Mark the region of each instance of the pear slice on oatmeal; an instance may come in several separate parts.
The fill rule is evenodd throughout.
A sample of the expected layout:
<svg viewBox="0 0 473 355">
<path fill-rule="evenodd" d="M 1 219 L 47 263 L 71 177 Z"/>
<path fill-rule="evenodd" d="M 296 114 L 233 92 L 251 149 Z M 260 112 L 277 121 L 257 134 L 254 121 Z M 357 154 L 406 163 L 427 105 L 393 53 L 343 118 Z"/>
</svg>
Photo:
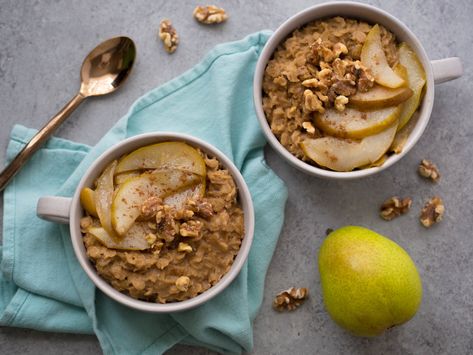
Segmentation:
<svg viewBox="0 0 473 355">
<path fill-rule="evenodd" d="M 165 170 L 163 171 L 156 171 L 152 173 L 144 173 L 137 177 L 128 179 L 121 185 L 116 193 L 111 206 L 111 222 L 115 231 L 121 236 L 125 234 L 135 222 L 141 213 L 141 208 L 146 200 L 152 197 L 158 197 L 162 199 L 170 195 L 183 188 L 192 186 L 201 183 L 201 176 L 190 172 L 178 170 Z"/>
<path fill-rule="evenodd" d="M 383 50 L 382 41 L 381 43 L 380 26 L 377 24 L 371 28 L 371 29 L 367 36 L 361 52 L 361 62 L 370 69 L 374 77 L 376 83 L 389 88 L 397 88 L 406 84 L 405 80 L 394 71 L 389 65 L 385 54 Z"/>
<path fill-rule="evenodd" d="M 338 138 L 329 136 L 313 139 L 307 139 L 301 143 L 301 148 L 308 157 L 321 166 L 328 168 L 335 171 L 349 171 L 376 162 L 384 155 L 391 145 L 396 133 L 398 123 L 397 121 L 387 129 L 377 134 L 366 137 L 360 140 Z"/>
<path fill-rule="evenodd" d="M 138 149 L 120 159 L 114 174 L 120 174 L 126 172 L 149 169 L 177 169 L 187 171 L 205 177 L 206 171 L 205 163 L 202 157 L 196 149 L 183 142 L 165 142 L 146 146 Z"/>
</svg>

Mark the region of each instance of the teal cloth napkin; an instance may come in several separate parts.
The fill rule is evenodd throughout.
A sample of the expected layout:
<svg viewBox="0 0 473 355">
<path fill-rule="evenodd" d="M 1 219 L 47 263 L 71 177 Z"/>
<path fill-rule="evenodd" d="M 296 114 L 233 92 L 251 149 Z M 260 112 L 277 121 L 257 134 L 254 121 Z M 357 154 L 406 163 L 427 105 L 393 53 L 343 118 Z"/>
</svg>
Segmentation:
<svg viewBox="0 0 473 355">
<path fill-rule="evenodd" d="M 252 324 L 262 302 L 265 275 L 282 226 L 287 192 L 283 183 L 265 164 L 263 153 L 265 141 L 256 119 L 252 99 L 252 78 L 257 58 L 270 33 L 261 31 L 242 40 L 217 46 L 195 67 L 168 83 L 148 93 L 136 101 L 126 115 L 93 148 L 58 138 L 51 138 L 43 148 L 37 152 L 4 192 L 3 240 L 0 283 L 0 325 L 33 328 L 38 330 L 96 334 L 105 354 L 151 354 L 162 353 L 175 344 L 181 343 L 204 346 L 223 353 L 238 353 L 252 349 Z M 213 144 L 230 157 L 242 173 L 249 187 L 255 206 L 256 221 L 254 241 L 247 262 L 234 282 L 218 296 L 198 308 L 174 314 L 153 314 L 132 310 L 113 301 L 96 289 L 79 265 L 73 252 L 68 227 L 40 220 L 35 214 L 37 199 L 44 195 L 72 196 L 76 186 L 88 166 L 108 147 L 130 136 L 150 131 L 172 131 L 188 133 Z M 15 125 L 7 152 L 7 159 L 11 160 L 36 131 Z"/>
</svg>

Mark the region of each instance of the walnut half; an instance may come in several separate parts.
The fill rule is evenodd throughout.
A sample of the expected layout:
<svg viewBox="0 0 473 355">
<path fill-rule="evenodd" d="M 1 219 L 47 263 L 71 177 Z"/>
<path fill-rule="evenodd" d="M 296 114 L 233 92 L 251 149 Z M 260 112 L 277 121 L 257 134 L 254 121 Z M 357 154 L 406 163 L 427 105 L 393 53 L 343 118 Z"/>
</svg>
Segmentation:
<svg viewBox="0 0 473 355">
<path fill-rule="evenodd" d="M 381 206 L 380 211 L 380 216 L 385 220 L 389 221 L 403 214 L 407 213 L 412 203 L 412 199 L 408 197 L 403 199 L 396 196 L 393 196 L 385 201 Z"/>
<path fill-rule="evenodd" d="M 169 19 L 165 19 L 161 21 L 158 34 L 164 45 L 165 50 L 169 53 L 173 53 L 176 50 L 179 43 L 179 37 L 175 29 L 172 25 L 171 21 Z"/>
<path fill-rule="evenodd" d="M 279 293 L 275 298 L 273 302 L 273 308 L 278 311 L 291 311 L 295 309 L 301 305 L 305 300 L 308 296 L 308 288 L 298 288 L 292 287 L 288 289 Z"/>
<path fill-rule="evenodd" d="M 421 176 L 428 179 L 432 180 L 433 182 L 437 182 L 440 178 L 440 174 L 436 165 L 430 161 L 425 159 L 423 159 L 420 164 L 418 168 L 418 171 Z"/>
<path fill-rule="evenodd" d="M 426 202 L 424 206 L 421 211 L 420 221 L 424 227 L 428 228 L 432 226 L 432 225 L 441 221 L 445 212 L 445 208 L 442 200 L 439 196 L 434 196 Z"/>
<path fill-rule="evenodd" d="M 216 6 L 210 5 L 205 6 L 197 6 L 193 13 L 194 18 L 198 21 L 204 24 L 218 24 L 223 22 L 227 20 L 228 16 L 225 10 Z"/>
</svg>

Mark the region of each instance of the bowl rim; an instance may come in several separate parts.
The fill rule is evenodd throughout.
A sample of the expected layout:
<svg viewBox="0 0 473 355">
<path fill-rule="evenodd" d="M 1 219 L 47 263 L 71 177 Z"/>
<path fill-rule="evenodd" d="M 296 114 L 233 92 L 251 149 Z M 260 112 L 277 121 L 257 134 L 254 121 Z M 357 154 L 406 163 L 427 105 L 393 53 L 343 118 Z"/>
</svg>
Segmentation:
<svg viewBox="0 0 473 355">
<path fill-rule="evenodd" d="M 196 137 L 186 134 L 174 132 L 153 132 L 133 136 L 112 146 L 102 153 L 86 171 L 78 184 L 71 203 L 70 216 L 70 231 L 74 252 L 82 268 L 98 289 L 114 300 L 133 309 L 155 313 L 168 313 L 182 311 L 196 307 L 212 299 L 225 289 L 238 275 L 246 261 L 253 241 L 255 220 L 253 203 L 249 189 L 243 177 L 238 169 L 228 157 L 216 147 Z M 152 144 L 171 140 L 185 142 L 217 158 L 223 166 L 229 170 L 237 186 L 241 206 L 244 213 L 245 233 L 239 250 L 229 271 L 214 285 L 199 295 L 187 300 L 162 304 L 139 300 L 118 291 L 103 279 L 97 272 L 86 254 L 80 230 L 80 219 L 83 215 L 83 210 L 80 204 L 80 192 L 83 187 L 89 186 L 111 160 L 140 147 Z"/>
<path fill-rule="evenodd" d="M 408 153 L 421 137 L 429 122 L 433 106 L 434 94 L 434 80 L 432 67 L 429 59 L 421 43 L 410 29 L 398 19 L 382 9 L 366 4 L 350 1 L 332 2 L 319 4 L 305 9 L 290 17 L 277 28 L 266 43 L 257 62 L 253 80 L 253 98 L 258 120 L 268 142 L 290 165 L 310 175 L 329 179 L 348 180 L 369 176 L 387 169 L 398 161 Z M 417 54 L 426 72 L 426 90 L 419 110 L 420 114 L 416 125 L 409 137 L 401 153 L 391 155 L 381 166 L 346 172 L 338 172 L 317 167 L 304 162 L 293 155 L 283 146 L 272 132 L 262 107 L 262 85 L 265 68 L 278 45 L 288 37 L 293 31 L 310 22 L 317 20 L 335 16 L 341 16 L 364 20 L 371 23 L 375 22 L 384 26 L 394 33 L 399 40 L 406 41 Z M 373 21 L 375 17 L 380 21 Z M 360 10 L 360 14 L 355 13 Z"/>
</svg>

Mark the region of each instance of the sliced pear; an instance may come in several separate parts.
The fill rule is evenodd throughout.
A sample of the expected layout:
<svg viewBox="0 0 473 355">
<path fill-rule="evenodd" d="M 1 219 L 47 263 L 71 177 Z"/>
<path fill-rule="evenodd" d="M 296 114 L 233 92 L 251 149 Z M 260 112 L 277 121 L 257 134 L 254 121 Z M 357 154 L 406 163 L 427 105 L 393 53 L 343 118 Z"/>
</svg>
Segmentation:
<svg viewBox="0 0 473 355">
<path fill-rule="evenodd" d="M 188 199 L 199 200 L 204 196 L 205 190 L 205 179 L 204 181 L 194 186 L 188 187 L 169 196 L 164 199 L 163 202 L 165 204 L 174 207 L 177 211 L 183 208 L 185 204 Z"/>
<path fill-rule="evenodd" d="M 178 169 L 188 171 L 201 176 L 205 176 L 206 172 L 206 167 L 205 162 L 202 157 L 196 149 L 185 143 L 181 142 L 164 142 L 143 147 L 136 150 L 122 158 L 119 162 L 116 169 L 116 174 L 131 171 L 143 169 Z"/>
<path fill-rule="evenodd" d="M 86 187 L 81 190 L 80 195 L 80 200 L 82 207 L 86 210 L 88 214 L 94 216 L 94 217 L 98 217 L 97 212 L 95 201 L 95 191 L 88 187 Z"/>
<path fill-rule="evenodd" d="M 364 112 L 351 108 L 347 108 L 341 112 L 335 109 L 327 109 L 324 114 L 317 115 L 315 121 L 316 126 L 328 134 L 334 136 L 344 138 L 362 138 L 382 131 L 393 124 L 398 118 L 401 111 L 401 106 L 395 106 L 373 111 Z"/>
<path fill-rule="evenodd" d="M 149 233 L 141 224 L 135 223 L 133 225 L 122 239 L 118 241 L 111 237 L 104 228 L 98 227 L 93 227 L 89 228 L 87 232 L 92 235 L 108 248 L 114 249 L 129 250 L 143 250 L 147 249 L 151 246 L 146 239 L 146 235 Z"/>
<path fill-rule="evenodd" d="M 107 232 L 109 235 L 118 240 L 119 238 L 113 229 L 112 224 L 111 209 L 114 191 L 114 180 L 113 176 L 117 165 L 117 161 L 116 160 L 109 164 L 97 180 L 97 187 L 95 191 L 95 199 L 94 197 L 98 217 L 102 226 Z"/>
<path fill-rule="evenodd" d="M 128 172 L 120 173 L 115 175 L 114 180 L 115 184 L 118 185 L 122 184 L 123 183 L 130 178 L 136 177 L 140 175 L 142 173 L 139 171 L 130 171 Z"/>
<path fill-rule="evenodd" d="M 356 108 L 364 110 L 385 108 L 391 106 L 396 106 L 410 98 L 414 92 L 410 88 L 404 87 L 393 89 L 388 88 L 378 85 L 376 85 L 367 92 L 359 92 L 349 98 L 349 105 Z"/>
<path fill-rule="evenodd" d="M 182 210 L 184 207 L 188 199 L 191 199 L 195 201 L 200 200 L 204 196 L 205 192 L 205 185 L 206 187 L 205 179 L 202 179 L 202 182 L 198 183 L 199 184 L 189 186 L 185 186 L 179 189 L 163 199 L 163 204 L 170 206 L 178 210 Z M 141 220 L 141 216 L 137 218 L 137 222 Z"/>
<path fill-rule="evenodd" d="M 419 116 L 418 112 L 414 112 L 414 114 L 412 117 L 405 125 L 402 129 L 398 130 L 396 134 L 389 150 L 397 154 L 401 153 L 408 139 L 415 127 L 418 121 Z"/>
<path fill-rule="evenodd" d="M 301 147 L 305 155 L 318 164 L 324 167 L 337 171 L 350 171 L 356 168 L 371 164 L 379 159 L 386 153 L 392 142 L 396 132 L 398 122 L 396 122 L 387 129 L 375 135 L 369 136 L 361 140 L 352 140 L 333 137 L 326 137 L 314 139 L 307 139 L 301 143 Z"/>
<path fill-rule="evenodd" d="M 422 98 L 422 91 L 426 81 L 426 75 L 423 67 L 414 51 L 404 42 L 399 45 L 399 62 L 406 68 L 408 76 L 408 86 L 413 91 L 413 95 L 404 103 L 404 107 L 399 118 L 400 123 L 399 124 L 398 130 L 402 129 L 410 119 L 415 111 L 417 110 Z"/>
<path fill-rule="evenodd" d="M 126 180 L 117 191 L 111 207 L 111 219 L 114 230 L 122 237 L 127 232 L 140 215 L 141 211 L 141 207 L 145 200 L 153 196 L 164 198 L 172 194 L 181 189 L 195 185 L 201 182 L 202 177 L 194 173 L 178 170 L 167 170 L 165 171 L 158 171 L 151 173 L 144 173 L 137 177 Z"/>
<path fill-rule="evenodd" d="M 386 161 L 388 159 L 388 155 L 387 154 L 383 154 L 380 158 L 371 164 L 370 167 L 379 167 L 383 165 Z"/>
<path fill-rule="evenodd" d="M 397 88 L 402 86 L 406 83 L 399 75 L 395 73 L 388 63 L 382 46 L 379 26 L 376 24 L 369 32 L 363 45 L 361 53 L 361 62 L 368 68 L 369 68 L 374 77 L 376 83 L 389 88 Z"/>
<path fill-rule="evenodd" d="M 386 161 L 389 155 L 385 154 L 383 156 L 374 162 L 364 166 L 361 166 L 360 169 L 365 169 L 369 168 L 382 166 Z"/>
</svg>

